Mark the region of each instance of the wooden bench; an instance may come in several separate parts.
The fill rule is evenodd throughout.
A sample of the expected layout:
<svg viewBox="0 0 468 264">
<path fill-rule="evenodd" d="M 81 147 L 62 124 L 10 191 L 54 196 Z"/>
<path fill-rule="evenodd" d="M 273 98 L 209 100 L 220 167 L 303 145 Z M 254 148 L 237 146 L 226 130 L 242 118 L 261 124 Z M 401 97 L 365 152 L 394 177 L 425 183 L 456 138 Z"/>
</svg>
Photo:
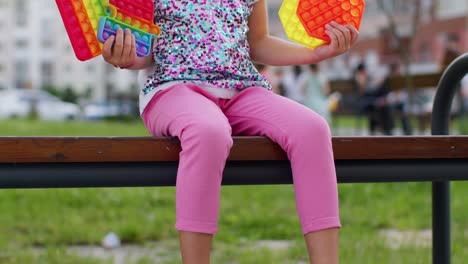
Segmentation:
<svg viewBox="0 0 468 264">
<path fill-rule="evenodd" d="M 175 186 L 180 144 L 176 138 L 154 138 L 144 137 L 126 138 L 118 137 L 100 138 L 52 137 L 30 138 L 2 137 L 0 141 L 0 188 L 51 188 L 84 187 Z M 450 180 L 468 180 L 468 136 L 427 136 L 423 137 L 333 137 L 333 144 L 338 180 L 343 183 L 360 182 L 404 182 Z M 258 137 L 234 137 L 234 144 L 224 172 L 223 185 L 268 184 L 288 184 L 292 183 L 289 161 L 280 147 L 266 138 Z"/>
<path fill-rule="evenodd" d="M 0 142 L 0 188 L 56 188 L 166 186 L 175 186 L 180 144 L 176 138 L 79 138 L 69 137 L 29 138 L 1 137 Z M 338 181 L 342 183 L 397 182 L 433 182 L 433 223 L 434 263 L 445 264 L 450 256 L 449 228 L 450 219 L 447 190 L 443 189 L 448 181 L 468 180 L 468 136 L 428 136 L 424 137 L 333 137 L 333 144 Z M 280 147 L 266 138 L 258 137 L 236 137 L 224 172 L 223 185 L 270 184 L 292 184 L 292 178 L 289 161 Z M 442 184 L 442 195 L 437 191 Z"/>
<path fill-rule="evenodd" d="M 356 104 L 357 96 L 353 90 L 353 85 L 352 80 L 346 80 L 334 80 L 330 82 L 330 88 L 331 92 L 339 92 L 343 95 L 337 108 L 332 114 L 332 126 L 335 128 L 339 127 L 339 119 L 342 117 L 351 117 L 355 118 L 354 128 L 358 131 L 366 127 L 366 115 L 356 108 Z M 436 87 L 441 77 L 442 73 L 428 73 L 424 74 L 416 74 L 411 76 L 413 89 L 414 92 L 426 89 L 432 89 Z M 430 125 L 430 113 L 413 113 L 409 112 L 407 113 L 393 113 L 399 115 L 403 114 L 412 119 L 417 120 L 419 131 L 422 132 Z M 405 76 L 395 76 L 390 78 L 390 88 L 393 90 L 403 90 L 410 93 L 409 88 L 405 88 Z"/>
<path fill-rule="evenodd" d="M 436 87 L 443 73 L 428 73 L 426 74 L 416 74 L 411 76 L 412 80 L 413 88 L 418 90 L 421 89 L 432 88 Z M 353 88 L 353 84 L 351 80 L 340 79 L 342 80 L 334 80 L 330 82 L 330 88 L 331 92 L 339 92 L 343 94 L 350 94 L 354 93 Z M 392 90 L 398 90 L 405 89 L 405 76 L 399 76 L 390 78 L 390 86 Z"/>
<path fill-rule="evenodd" d="M 97 138 L 51 137 L 34 138 L 0 137 L 0 189 L 15 188 L 56 188 L 157 186 L 175 186 L 180 143 L 176 138 Z M 450 202 L 449 181 L 468 180 L 468 136 L 447 136 L 450 116 L 450 105 L 458 82 L 468 70 L 468 53 L 450 65 L 440 80 L 434 106 L 432 131 L 435 136 L 417 137 L 341 137 L 333 138 L 333 145 L 338 181 L 344 183 L 431 181 L 433 186 L 433 264 L 450 264 Z M 270 184 L 290 184 L 292 180 L 289 161 L 280 147 L 266 138 L 258 137 L 234 137 L 234 144 L 224 171 L 223 185 Z"/>
</svg>

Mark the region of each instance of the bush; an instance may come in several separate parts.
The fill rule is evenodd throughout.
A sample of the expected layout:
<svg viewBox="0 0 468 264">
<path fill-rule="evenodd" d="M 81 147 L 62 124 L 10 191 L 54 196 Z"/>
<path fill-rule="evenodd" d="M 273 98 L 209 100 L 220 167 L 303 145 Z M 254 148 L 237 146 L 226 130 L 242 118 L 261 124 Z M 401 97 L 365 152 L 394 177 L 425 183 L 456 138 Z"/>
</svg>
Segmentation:
<svg viewBox="0 0 468 264">
<path fill-rule="evenodd" d="M 61 100 L 67 102 L 73 103 L 77 103 L 80 96 L 74 91 L 73 87 L 69 85 L 64 88 L 66 89 L 59 89 L 56 87 L 51 85 L 47 85 L 42 87 L 42 91 L 43 90 L 57 97 Z"/>
</svg>

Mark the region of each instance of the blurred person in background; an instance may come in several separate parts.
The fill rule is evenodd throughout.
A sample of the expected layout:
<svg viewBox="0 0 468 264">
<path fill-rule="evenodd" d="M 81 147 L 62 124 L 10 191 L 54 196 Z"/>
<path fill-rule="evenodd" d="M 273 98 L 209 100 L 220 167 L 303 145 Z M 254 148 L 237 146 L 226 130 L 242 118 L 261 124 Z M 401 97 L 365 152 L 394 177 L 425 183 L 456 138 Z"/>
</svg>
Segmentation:
<svg viewBox="0 0 468 264">
<path fill-rule="evenodd" d="M 327 80 L 324 75 L 320 74 L 318 64 L 310 64 L 306 73 L 307 73 L 307 77 L 302 88 L 303 93 L 304 97 L 304 104 L 311 109 L 326 119 L 330 123 L 331 120 L 330 115 L 328 97 L 330 90 L 329 84 Z"/>
<path fill-rule="evenodd" d="M 449 64 L 459 56 L 460 56 L 459 45 L 459 39 L 457 35 L 453 34 L 449 34 L 446 39 L 445 46 L 444 56 L 442 61 L 441 62 L 440 67 L 440 71 L 443 72 L 447 68 Z"/>
<path fill-rule="evenodd" d="M 285 89 L 282 80 L 284 77 L 284 68 L 282 67 L 275 67 L 273 68 L 272 69 L 272 73 L 277 82 L 275 86 L 272 85 L 273 92 L 274 92 L 280 95 L 285 96 Z"/>
<path fill-rule="evenodd" d="M 462 79 L 461 84 L 461 93 L 462 103 L 460 112 L 461 114 L 461 119 L 460 123 L 461 125 L 460 129 L 463 134 L 468 134 L 468 129 L 467 131 L 468 123 L 468 74 Z"/>
<path fill-rule="evenodd" d="M 463 113 L 465 113 L 465 115 L 468 111 L 468 74 L 466 75 L 465 75 L 461 82 L 461 92 L 463 103 Z"/>
<path fill-rule="evenodd" d="M 445 51 L 443 59 L 440 64 L 440 70 L 442 74 L 452 62 L 461 55 L 460 48 L 460 40 L 458 36 L 454 33 L 447 35 L 445 45 Z M 465 108 L 464 105 L 464 97 L 462 92 L 462 88 L 461 84 L 457 84 L 458 88 L 453 101 L 452 109 L 452 113 L 461 117 L 464 113 Z"/>
<path fill-rule="evenodd" d="M 401 121 L 402 129 L 405 135 L 412 135 L 412 129 L 410 121 L 408 115 L 408 93 L 401 88 L 392 90 L 391 83 L 391 78 L 397 77 L 401 76 L 399 64 L 391 64 L 389 67 L 389 72 L 388 74 L 382 83 L 380 89 L 384 91 L 389 91 L 388 95 L 387 100 L 391 114 L 390 118 L 398 117 Z M 392 121 L 386 121 L 389 122 L 394 122 Z"/>
<path fill-rule="evenodd" d="M 391 109 L 388 104 L 387 100 L 387 96 L 390 92 L 389 87 L 381 85 L 375 86 L 371 86 L 370 78 L 367 70 L 365 64 L 361 63 L 356 68 L 353 75 L 353 92 L 358 95 L 357 104 L 358 112 L 367 116 L 369 124 L 369 130 L 371 135 L 375 135 L 379 126 L 381 129 L 383 134 L 388 135 L 392 135 L 393 125 L 393 119 L 391 113 Z"/>
<path fill-rule="evenodd" d="M 305 73 L 300 65 L 294 65 L 291 72 L 285 74 L 281 81 L 284 90 L 285 96 L 295 101 L 304 104 L 304 97 L 303 90 L 300 88 L 303 87 L 305 82 L 307 78 L 307 73 Z"/>
</svg>

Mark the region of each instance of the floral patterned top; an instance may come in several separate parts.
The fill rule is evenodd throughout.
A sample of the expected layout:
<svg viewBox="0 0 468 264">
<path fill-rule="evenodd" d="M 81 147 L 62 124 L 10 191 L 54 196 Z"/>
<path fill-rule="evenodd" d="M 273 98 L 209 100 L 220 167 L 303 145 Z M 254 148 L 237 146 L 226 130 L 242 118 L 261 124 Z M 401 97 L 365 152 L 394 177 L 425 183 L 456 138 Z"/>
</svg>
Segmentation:
<svg viewBox="0 0 468 264">
<path fill-rule="evenodd" d="M 154 70 L 148 77 L 142 91 L 143 95 L 153 94 L 160 87 L 167 87 L 166 83 L 186 81 L 201 85 L 207 85 L 218 89 L 239 90 L 253 86 L 259 86 L 271 89 L 270 85 L 258 72 L 252 64 L 249 53 L 250 49 L 247 38 L 248 26 L 248 18 L 256 0 L 155 0 L 154 22 L 161 28 L 161 35 L 155 38 L 153 53 L 155 64 Z"/>
</svg>

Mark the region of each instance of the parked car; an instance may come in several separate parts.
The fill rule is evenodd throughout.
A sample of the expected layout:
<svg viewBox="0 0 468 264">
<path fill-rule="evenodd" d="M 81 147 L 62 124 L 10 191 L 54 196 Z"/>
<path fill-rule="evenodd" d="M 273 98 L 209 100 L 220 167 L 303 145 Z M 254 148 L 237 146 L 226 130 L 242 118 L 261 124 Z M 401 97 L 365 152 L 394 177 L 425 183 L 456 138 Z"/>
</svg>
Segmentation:
<svg viewBox="0 0 468 264">
<path fill-rule="evenodd" d="M 28 116 L 32 109 L 34 101 L 36 103 L 37 114 L 40 119 L 47 120 L 73 120 L 80 117 L 80 108 L 75 104 L 62 101 L 58 98 L 44 91 L 13 89 L 15 90 L 8 90 L 0 92 L 0 118 L 16 118 L 14 117 L 22 118 Z"/>
<path fill-rule="evenodd" d="M 109 101 L 98 101 L 85 103 L 83 107 L 83 117 L 88 120 L 100 120 L 104 119 L 113 118 L 126 117 L 134 115 L 137 113 L 138 107 L 135 102 L 128 101 L 124 101 L 113 100 Z"/>
<path fill-rule="evenodd" d="M 0 119 L 19 118 L 23 118 L 27 117 L 30 111 L 30 106 L 29 102 L 20 99 L 20 97 L 9 91 L 0 91 Z"/>
<path fill-rule="evenodd" d="M 86 120 L 101 120 L 106 118 L 115 117 L 119 115 L 119 107 L 118 105 L 114 103 L 104 102 L 94 102 L 86 104 L 83 108 L 83 115 Z"/>
</svg>

